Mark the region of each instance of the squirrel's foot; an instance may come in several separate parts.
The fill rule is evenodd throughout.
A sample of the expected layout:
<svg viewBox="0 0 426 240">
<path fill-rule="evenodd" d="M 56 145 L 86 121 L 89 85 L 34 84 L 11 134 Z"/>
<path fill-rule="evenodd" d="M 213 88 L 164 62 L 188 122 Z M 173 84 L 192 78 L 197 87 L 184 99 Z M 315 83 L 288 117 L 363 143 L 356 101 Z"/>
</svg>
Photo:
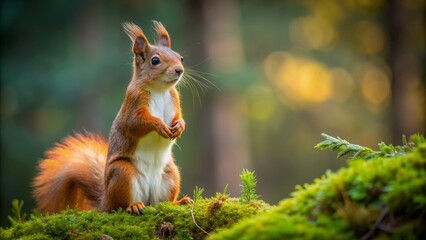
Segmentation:
<svg viewBox="0 0 426 240">
<path fill-rule="evenodd" d="M 172 203 L 175 205 L 182 205 L 189 204 L 193 203 L 193 200 L 187 196 L 182 197 L 180 200 L 176 200 Z"/>
<path fill-rule="evenodd" d="M 145 207 L 144 203 L 142 202 L 136 202 L 138 203 L 131 204 L 126 210 L 128 213 L 136 215 L 140 215 L 142 214 Z"/>
</svg>

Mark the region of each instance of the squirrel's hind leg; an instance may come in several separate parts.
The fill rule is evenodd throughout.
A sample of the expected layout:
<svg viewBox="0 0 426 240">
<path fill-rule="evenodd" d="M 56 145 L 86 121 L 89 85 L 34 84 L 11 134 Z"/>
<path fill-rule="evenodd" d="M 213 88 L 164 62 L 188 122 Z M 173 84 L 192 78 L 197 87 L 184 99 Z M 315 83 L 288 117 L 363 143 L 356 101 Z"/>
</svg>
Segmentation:
<svg viewBox="0 0 426 240">
<path fill-rule="evenodd" d="M 180 190 L 180 180 L 181 182 L 180 173 L 174 161 L 171 161 L 166 167 L 165 171 L 166 177 L 166 178 L 171 179 L 169 178 L 173 179 L 173 185 L 171 186 L 170 195 L 169 201 L 176 205 L 186 204 L 193 203 L 192 199 L 187 196 L 182 197 L 180 200 L 177 200 Z"/>
<path fill-rule="evenodd" d="M 100 210 L 109 212 L 121 208 L 126 210 L 131 213 L 140 214 L 144 208 L 144 204 L 141 202 L 132 203 L 132 190 L 131 181 L 135 178 L 137 174 L 136 170 L 131 162 L 127 160 L 116 160 L 111 163 L 107 164 L 106 171 L 106 180 L 105 193 L 102 199 L 101 208 Z"/>
<path fill-rule="evenodd" d="M 173 201 L 173 204 L 176 205 L 182 205 L 189 204 L 193 203 L 193 201 L 190 197 L 186 196 L 183 197 L 179 200 L 177 200 Z"/>
</svg>

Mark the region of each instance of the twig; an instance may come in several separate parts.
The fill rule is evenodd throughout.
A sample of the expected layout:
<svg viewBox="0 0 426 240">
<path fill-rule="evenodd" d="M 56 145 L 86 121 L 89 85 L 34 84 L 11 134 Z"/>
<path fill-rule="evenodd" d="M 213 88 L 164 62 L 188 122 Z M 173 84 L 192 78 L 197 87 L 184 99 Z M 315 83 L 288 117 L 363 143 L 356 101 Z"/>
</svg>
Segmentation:
<svg viewBox="0 0 426 240">
<path fill-rule="evenodd" d="M 197 228 L 203 232 L 204 233 L 208 235 L 210 235 L 210 233 L 209 233 L 202 228 L 198 225 L 195 219 L 194 211 L 195 203 L 197 201 L 194 201 L 191 208 L 191 213 L 192 219 Z"/>
<path fill-rule="evenodd" d="M 390 210 L 386 207 L 387 208 L 383 209 L 380 215 L 376 220 L 373 226 L 365 235 L 360 238 L 360 240 L 365 240 L 370 239 L 382 221 L 385 216 L 386 216 L 389 211 Z"/>
</svg>

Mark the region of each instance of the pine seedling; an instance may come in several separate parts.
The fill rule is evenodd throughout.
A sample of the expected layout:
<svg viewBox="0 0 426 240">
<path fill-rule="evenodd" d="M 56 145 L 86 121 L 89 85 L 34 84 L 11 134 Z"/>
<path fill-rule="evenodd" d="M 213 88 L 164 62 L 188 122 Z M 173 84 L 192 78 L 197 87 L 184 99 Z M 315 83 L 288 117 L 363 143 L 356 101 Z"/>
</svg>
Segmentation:
<svg viewBox="0 0 426 240">
<path fill-rule="evenodd" d="M 12 201 L 12 210 L 13 216 L 8 216 L 8 219 L 11 221 L 12 225 L 16 225 L 18 223 L 22 223 L 26 221 L 27 219 L 27 215 L 26 213 L 22 213 L 22 209 L 25 201 L 16 199 Z"/>
<path fill-rule="evenodd" d="M 242 173 L 240 176 L 242 182 L 241 186 L 242 188 L 240 200 L 242 202 L 249 202 L 253 200 L 257 200 L 259 196 L 259 195 L 256 194 L 256 189 L 257 181 L 255 176 L 254 171 L 250 171 L 245 169 L 243 169 Z"/>
<path fill-rule="evenodd" d="M 204 191 L 204 189 L 197 186 L 196 186 L 194 190 L 193 202 L 195 203 L 196 202 L 202 198 L 202 195 Z"/>
</svg>

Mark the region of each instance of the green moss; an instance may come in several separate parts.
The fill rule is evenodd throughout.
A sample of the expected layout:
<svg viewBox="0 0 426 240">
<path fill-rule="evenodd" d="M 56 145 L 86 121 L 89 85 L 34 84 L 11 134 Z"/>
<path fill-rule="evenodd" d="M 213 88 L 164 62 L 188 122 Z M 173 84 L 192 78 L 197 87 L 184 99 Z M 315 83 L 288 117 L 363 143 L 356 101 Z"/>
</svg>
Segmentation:
<svg viewBox="0 0 426 240">
<path fill-rule="evenodd" d="M 336 173 L 328 172 L 322 177 L 309 184 L 297 187 L 297 191 L 293 193 L 291 198 L 283 200 L 276 208 L 268 212 L 256 215 L 210 237 L 211 239 L 350 239 L 418 239 L 426 234 L 426 174 L 426 143 L 423 142 L 409 152 L 405 153 L 379 157 L 368 160 L 362 159 L 350 159 L 348 168 L 343 168 Z"/>
<path fill-rule="evenodd" d="M 206 234 L 196 227 L 192 219 L 190 210 L 192 205 L 177 206 L 167 202 L 158 204 L 156 207 L 147 207 L 141 216 L 132 216 L 125 212 L 121 211 L 113 213 L 101 213 L 95 210 L 87 211 L 66 210 L 58 214 L 50 216 L 32 217 L 29 221 L 22 223 L 17 223 L 12 227 L 8 229 L 0 229 L 0 239 L 15 239 L 19 238 L 38 239 L 50 239 L 54 238 L 69 239 L 100 239 L 103 234 L 111 237 L 115 239 L 141 239 L 164 238 L 191 239 L 199 239 L 204 238 Z M 255 201 L 248 203 L 241 203 L 236 199 L 210 198 L 208 199 L 199 199 L 194 208 L 194 215 L 197 222 L 202 228 L 209 232 L 222 228 L 228 228 L 243 218 L 268 209 L 269 205 L 261 201 Z M 208 208 L 212 203 L 218 201 L 222 201 L 222 204 L 214 211 Z"/>
<path fill-rule="evenodd" d="M 17 222 L 9 229 L 0 229 L 0 239 L 107 239 L 111 237 L 115 239 L 202 239 L 206 237 L 213 239 L 419 239 L 426 234 L 426 160 L 426 144 L 423 137 L 418 136 L 412 144 L 405 143 L 403 148 L 382 144 L 381 150 L 374 155 L 365 155 L 369 160 L 357 158 L 349 160 L 349 166 L 341 169 L 335 173 L 329 172 L 312 183 L 297 187 L 291 198 L 281 201 L 278 206 L 272 207 L 262 201 L 252 200 L 245 202 L 229 197 L 225 190 L 212 198 L 201 198 L 202 188 L 194 192 L 196 202 L 193 210 L 194 222 L 190 205 L 176 206 L 169 203 L 161 203 L 155 207 L 147 207 L 141 216 L 133 216 L 121 211 L 109 214 L 95 211 L 82 211 L 68 210 L 52 216 L 38 216 L 32 215 L 30 220 L 25 222 Z M 363 149 L 363 147 L 345 142 L 340 138 L 329 146 L 340 145 L 339 151 L 352 148 Z M 204 230 L 212 234 L 208 237 Z M 388 147 L 393 149 L 390 153 Z"/>
</svg>

